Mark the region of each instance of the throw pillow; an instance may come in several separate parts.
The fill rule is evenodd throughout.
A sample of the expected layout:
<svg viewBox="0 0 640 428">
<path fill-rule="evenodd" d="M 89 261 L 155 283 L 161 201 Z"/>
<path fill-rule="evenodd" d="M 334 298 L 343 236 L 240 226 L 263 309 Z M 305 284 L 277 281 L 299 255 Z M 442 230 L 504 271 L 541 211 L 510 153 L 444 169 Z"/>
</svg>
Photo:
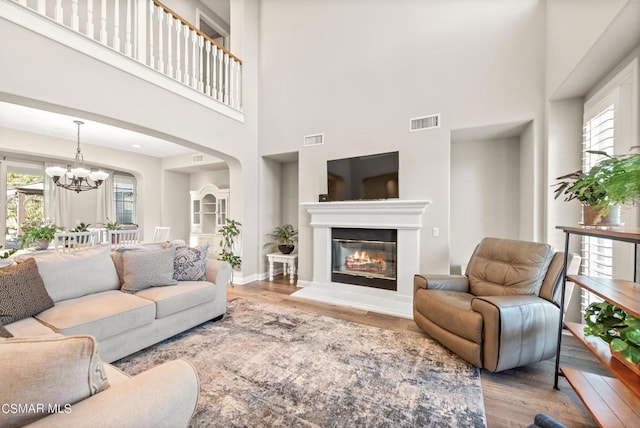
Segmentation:
<svg viewBox="0 0 640 428">
<path fill-rule="evenodd" d="M 23 426 L 57 411 L 70 411 L 70 406 L 109 387 L 103 364 L 99 357 L 97 346 L 94 338 L 90 336 L 34 336 L 29 337 L 0 340 L 0 377 L 2 384 L 0 391 L 0 403 L 9 404 L 19 404 L 24 407 L 15 411 L 0 411 L 0 426 Z"/>
<path fill-rule="evenodd" d="M 206 279 L 206 267 L 208 246 L 200 247 L 178 246 L 176 249 L 176 254 L 174 260 L 174 270 L 173 279 L 180 281 L 202 281 Z"/>
<path fill-rule="evenodd" d="M 123 256 L 125 252 L 130 251 L 148 251 L 152 250 L 165 249 L 170 247 L 172 245 L 165 243 L 143 243 L 139 244 L 120 247 L 111 253 L 111 257 L 116 268 L 119 280 L 120 286 L 121 288 L 124 283 Z"/>
<path fill-rule="evenodd" d="M 0 270 L 0 323 L 5 325 L 37 314 L 54 306 L 54 302 L 47 292 L 42 279 L 39 273 L 37 264 L 35 260 L 32 258 L 20 263 L 7 267 Z"/>
<path fill-rule="evenodd" d="M 121 290 L 125 292 L 132 293 L 151 287 L 173 285 L 177 284 L 177 281 L 173 279 L 173 264 L 175 256 L 175 247 L 170 247 L 166 249 L 143 251 L 128 251 L 124 252 L 122 261 L 124 282 L 122 286 Z"/>
<path fill-rule="evenodd" d="M 0 338 L 8 338 L 13 337 L 13 336 L 0 322 Z"/>
</svg>

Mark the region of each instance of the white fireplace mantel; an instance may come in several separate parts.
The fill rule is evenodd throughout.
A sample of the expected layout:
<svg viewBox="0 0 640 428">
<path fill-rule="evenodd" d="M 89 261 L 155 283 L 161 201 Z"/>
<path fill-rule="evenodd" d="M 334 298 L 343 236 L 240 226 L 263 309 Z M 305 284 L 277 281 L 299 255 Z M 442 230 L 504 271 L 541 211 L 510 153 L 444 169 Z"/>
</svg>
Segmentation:
<svg viewBox="0 0 640 428">
<path fill-rule="evenodd" d="M 311 214 L 311 225 L 313 229 L 313 280 L 309 283 L 298 282 L 305 287 L 292 296 L 342 305 L 408 318 L 412 318 L 413 275 L 419 272 L 420 258 L 420 230 L 422 226 L 422 217 L 426 208 L 431 202 L 427 200 L 404 200 L 390 199 L 384 200 L 350 201 L 304 203 L 300 204 Z M 362 228 L 397 229 L 397 291 L 384 290 L 368 287 L 331 282 L 331 228 Z"/>
</svg>

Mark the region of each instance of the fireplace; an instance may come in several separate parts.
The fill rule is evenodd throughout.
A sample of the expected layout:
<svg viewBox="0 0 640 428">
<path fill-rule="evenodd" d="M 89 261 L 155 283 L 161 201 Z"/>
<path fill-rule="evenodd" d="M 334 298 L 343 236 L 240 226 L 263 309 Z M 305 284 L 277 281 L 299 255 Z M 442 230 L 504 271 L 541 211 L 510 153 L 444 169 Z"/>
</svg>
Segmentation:
<svg viewBox="0 0 640 428">
<path fill-rule="evenodd" d="M 421 245 L 419 240 L 423 214 L 430 201 L 389 199 L 382 200 L 319 202 L 312 202 L 300 204 L 311 214 L 310 224 L 313 229 L 313 239 L 311 251 L 303 251 L 299 260 L 303 272 L 305 260 L 312 266 L 312 280 L 298 279 L 298 285 L 304 287 L 291 295 L 294 297 L 313 300 L 408 318 L 412 319 L 413 275 L 420 271 Z M 397 238 L 395 246 L 395 258 L 387 262 L 387 267 L 395 264 L 396 274 L 383 276 L 396 276 L 396 284 L 394 289 L 377 288 L 338 282 L 332 277 L 334 268 L 332 259 L 333 229 L 369 230 L 392 230 Z M 366 266 L 366 262 L 358 259 L 360 266 L 356 263 L 349 263 L 353 267 L 373 270 L 374 265 Z M 370 238 L 364 238 L 364 252 L 369 252 Z M 390 242 L 396 239 L 388 239 L 373 238 L 383 242 Z M 346 254 L 339 257 L 345 259 L 345 266 L 347 261 Z M 354 258 L 349 260 L 357 261 L 353 253 Z M 350 238 L 338 237 L 344 240 Z M 368 276 L 374 276 L 372 271 Z"/>
<path fill-rule="evenodd" d="M 396 272 L 397 266 L 397 231 L 393 229 L 336 228 L 332 228 L 332 243 L 331 247 L 332 261 L 331 280 L 335 282 L 397 291 L 397 276 Z"/>
</svg>

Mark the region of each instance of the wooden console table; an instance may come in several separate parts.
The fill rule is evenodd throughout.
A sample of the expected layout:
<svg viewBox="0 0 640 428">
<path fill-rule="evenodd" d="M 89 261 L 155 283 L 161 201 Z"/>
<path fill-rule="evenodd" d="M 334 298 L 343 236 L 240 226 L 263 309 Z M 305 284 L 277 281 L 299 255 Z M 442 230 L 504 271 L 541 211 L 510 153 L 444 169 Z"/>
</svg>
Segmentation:
<svg viewBox="0 0 640 428">
<path fill-rule="evenodd" d="M 290 278 L 289 284 L 294 284 L 294 276 L 296 272 L 296 262 L 298 255 L 296 254 L 283 254 L 279 252 L 267 254 L 269 265 L 269 280 L 272 281 L 274 274 L 274 263 L 282 263 L 284 268 L 284 275 L 289 274 Z"/>
</svg>

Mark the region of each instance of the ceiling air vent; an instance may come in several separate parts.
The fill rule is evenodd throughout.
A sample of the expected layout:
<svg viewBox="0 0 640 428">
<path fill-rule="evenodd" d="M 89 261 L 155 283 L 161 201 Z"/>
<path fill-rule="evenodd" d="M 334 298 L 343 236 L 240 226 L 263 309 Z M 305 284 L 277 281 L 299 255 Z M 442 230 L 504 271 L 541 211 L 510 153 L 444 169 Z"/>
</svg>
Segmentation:
<svg viewBox="0 0 640 428">
<path fill-rule="evenodd" d="M 420 131 L 429 129 L 440 128 L 440 114 L 435 114 L 433 115 L 410 119 L 410 127 L 409 131 L 412 132 Z"/>
<path fill-rule="evenodd" d="M 204 160 L 204 155 L 202 154 L 195 154 L 197 155 L 192 155 L 192 163 L 196 163 L 203 162 Z"/>
<path fill-rule="evenodd" d="M 324 134 L 320 134 L 304 136 L 304 147 L 309 147 L 316 146 L 324 144 Z"/>
</svg>

